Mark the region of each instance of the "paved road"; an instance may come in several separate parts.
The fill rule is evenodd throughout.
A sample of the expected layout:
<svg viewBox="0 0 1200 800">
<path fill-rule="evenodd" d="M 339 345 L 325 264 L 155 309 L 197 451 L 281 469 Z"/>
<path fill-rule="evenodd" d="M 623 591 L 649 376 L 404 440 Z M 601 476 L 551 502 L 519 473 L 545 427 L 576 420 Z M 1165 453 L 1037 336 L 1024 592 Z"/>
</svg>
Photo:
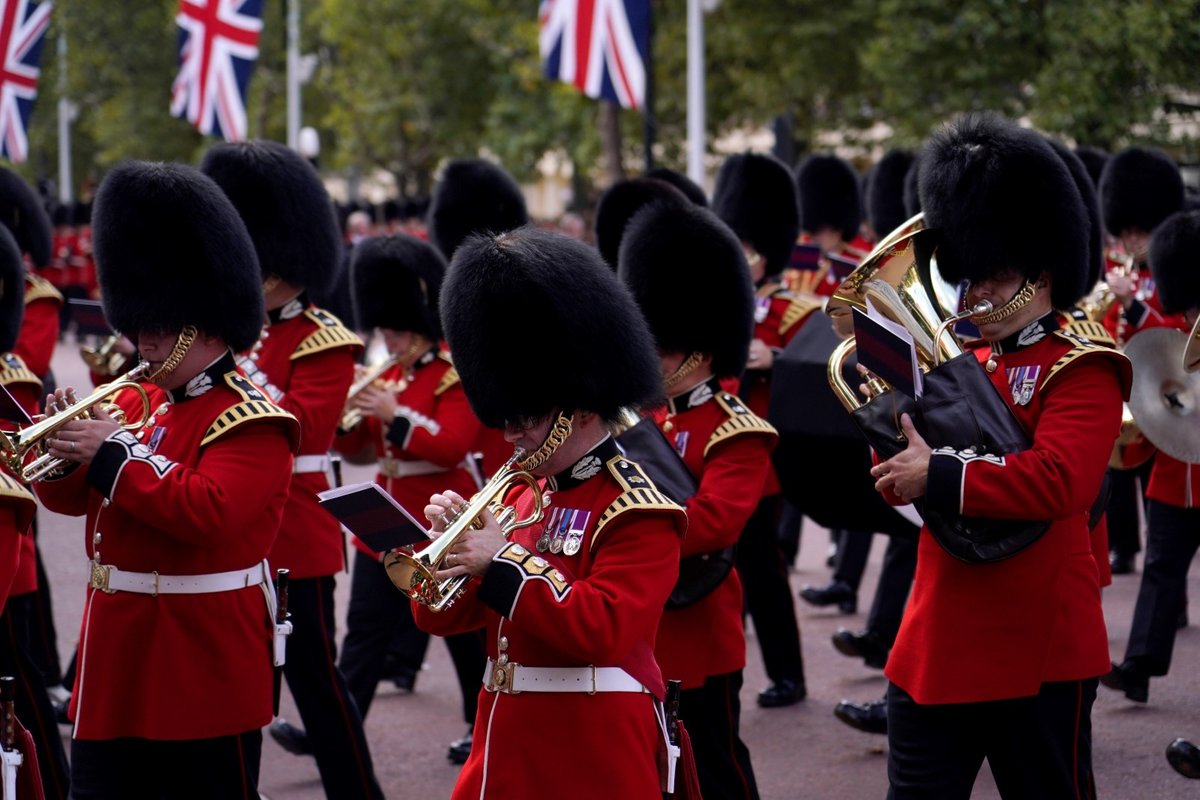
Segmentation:
<svg viewBox="0 0 1200 800">
<path fill-rule="evenodd" d="M 865 615 L 848 616 L 811 608 L 797 600 L 809 689 L 809 700 L 790 708 L 763 710 L 754 705 L 754 693 L 766 683 L 757 646 L 750 631 L 742 717 L 743 737 L 750 747 L 763 800 L 821 799 L 878 800 L 886 794 L 886 740 L 847 729 L 832 717 L 832 708 L 840 698 L 869 699 L 881 695 L 884 683 L 881 673 L 834 652 L 828 639 L 838 626 L 861 627 Z M 1102 688 L 1093 715 L 1098 793 L 1103 798 L 1147 800 L 1200 796 L 1200 782 L 1185 781 L 1168 767 L 1162 753 L 1169 740 L 1180 734 L 1200 740 L 1200 627 L 1191 627 L 1179 632 L 1173 674 L 1152 684 L 1151 704 L 1139 707 Z M 446 744 L 464 733 L 456 683 L 445 647 L 434 641 L 414 694 L 404 695 L 384 686 L 365 723 L 377 771 L 388 798 L 448 798 L 458 770 L 445 759 Z M 68 654 L 75 645 L 84 594 L 84 557 L 82 522 L 43 511 L 41 541 L 52 585 L 61 653 Z M 316 800 L 323 796 L 314 762 L 287 754 L 265 736 L 260 791 L 271 800 Z M 1112 651 L 1118 659 L 1123 651 L 1140 575 L 1119 576 L 1103 597 Z M 828 538 L 822 528 L 806 527 L 792 587 L 828 581 L 829 571 L 823 564 Z M 55 369 L 61 384 L 88 385 L 74 347 L 63 346 L 55 357 Z M 884 544 L 877 536 L 860 597 L 860 608 L 868 608 Z M 985 768 L 974 792 L 976 798 L 999 797 Z M 350 576 L 339 576 L 338 599 L 339 623 L 343 621 Z M 369 480 L 371 471 L 351 468 L 347 481 Z M 1190 597 L 1200 597 L 1200 580 L 1194 571 L 1189 583 Z M 283 716 L 297 719 L 285 691 Z"/>
</svg>

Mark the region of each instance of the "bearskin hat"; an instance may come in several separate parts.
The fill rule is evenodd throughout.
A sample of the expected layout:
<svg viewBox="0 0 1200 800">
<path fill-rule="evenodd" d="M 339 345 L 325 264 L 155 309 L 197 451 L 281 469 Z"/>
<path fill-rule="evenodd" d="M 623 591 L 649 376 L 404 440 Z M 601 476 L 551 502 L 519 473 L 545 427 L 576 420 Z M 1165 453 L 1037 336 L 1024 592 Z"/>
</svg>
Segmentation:
<svg viewBox="0 0 1200 800">
<path fill-rule="evenodd" d="M 51 218 L 52 226 L 56 228 L 72 224 L 72 218 L 73 212 L 71 204 L 60 204 L 55 206 L 51 214 Z"/>
<path fill-rule="evenodd" d="M 729 226 L 740 240 L 749 244 L 764 259 L 766 275 L 776 275 L 786 268 L 800 228 L 800 213 L 790 172 L 783 162 L 770 155 L 753 153 L 731 155 L 722 165 L 716 179 L 711 209 L 719 219 Z"/>
<path fill-rule="evenodd" d="M 850 241 L 857 235 L 862 219 L 862 207 L 857 174 L 848 162 L 833 154 L 813 154 L 804 159 L 797 168 L 796 183 L 798 188 L 801 226 L 806 233 L 814 234 L 824 228 L 830 228 L 840 232 L 844 241 Z"/>
<path fill-rule="evenodd" d="M 423 240 L 407 235 L 366 238 L 354 248 L 351 275 L 356 320 L 361 329 L 368 330 L 378 327 L 419 333 L 435 342 L 442 338 L 439 314 L 439 298 L 446 267 L 445 261 L 437 249 Z"/>
<path fill-rule="evenodd" d="M 71 224 L 80 227 L 90 226 L 92 218 L 92 201 L 77 201 L 72 206 Z"/>
<path fill-rule="evenodd" d="M 469 236 L 476 233 L 498 234 L 527 224 L 528 218 L 524 197 L 516 181 L 498 165 L 482 159 L 463 159 L 452 161 L 446 166 L 434 191 L 428 214 L 428 223 L 430 239 L 447 259 L 451 258 L 456 248 Z"/>
<path fill-rule="evenodd" d="M 8 353 L 15 347 L 23 318 L 25 285 L 23 260 L 20 249 L 11 233 L 4 226 L 0 226 L 0 354 Z"/>
<path fill-rule="evenodd" d="M 906 150 L 894 149 L 887 152 L 873 168 L 866 186 L 866 213 L 877 236 L 882 238 L 905 222 L 911 216 L 906 213 L 904 198 L 905 178 L 913 162 L 913 154 Z"/>
<path fill-rule="evenodd" d="M 708 200 L 704 189 L 687 176 L 675 170 L 663 167 L 658 167 L 647 172 L 644 177 L 661 180 L 669 183 L 682 192 L 693 204 L 704 207 L 708 207 Z"/>
<path fill-rule="evenodd" d="M 1082 294 L 1067 305 L 1072 305 L 1083 297 L 1103 278 L 1106 265 L 1104 232 L 1098 197 L 1094 185 L 1083 161 L 1071 150 L 1062 143 L 1052 137 L 1046 137 L 1047 141 L 1066 165 L 1077 188 L 1087 213 L 1088 231 L 1088 260 L 1089 270 L 1086 284 Z"/>
<path fill-rule="evenodd" d="M 291 284 L 321 292 L 327 290 L 335 278 L 341 252 L 341 239 L 334 207 L 317 172 L 305 158 L 282 144 L 264 140 L 219 143 L 208 150 L 199 168 L 221 187 L 241 216 L 256 248 L 262 279 L 274 274 Z"/>
<path fill-rule="evenodd" d="M 617 266 L 621 242 L 628 223 L 635 214 L 648 204 L 658 201 L 674 202 L 681 205 L 689 202 L 686 196 L 671 184 L 654 178 L 646 177 L 622 180 L 615 183 L 601 195 L 596 208 L 594 226 L 596 246 L 604 260 L 615 270 Z"/>
<path fill-rule="evenodd" d="M 919 189 L 919 181 L 921 154 L 918 150 L 914 155 L 911 163 L 906 173 L 903 184 L 903 200 L 906 216 L 910 218 L 921 212 L 922 208 Z"/>
<path fill-rule="evenodd" d="M 740 376 L 745 367 L 754 326 L 754 298 L 748 263 L 736 234 L 712 213 L 699 207 L 655 204 L 641 211 L 632 220 L 621 249 L 619 275 L 630 288 L 645 315 L 660 351 L 689 353 L 698 352 L 712 355 L 713 373 L 719 377 Z"/>
<path fill-rule="evenodd" d="M 1196 260 L 1200 250 L 1200 210 L 1179 212 L 1169 217 L 1157 227 L 1150 241 L 1148 260 L 1164 312 L 1172 314 L 1182 313 L 1192 308 L 1200 307 L 1200 263 Z"/>
<path fill-rule="evenodd" d="M 143 330 L 174 332 L 188 325 L 224 340 L 236 353 L 247 350 L 257 341 L 265 319 L 262 286 L 253 242 L 235 207 L 217 184 L 197 169 L 176 163 L 124 162 L 109 173 L 98 190 L 94 210 L 94 248 L 105 315 L 115 328 L 133 336 Z"/>
<path fill-rule="evenodd" d="M 1074 153 L 1084 165 L 1093 185 L 1094 189 L 1098 189 L 1103 170 L 1110 157 L 1109 153 L 1099 148 L 1090 146 L 1081 146 L 1074 149 Z"/>
<path fill-rule="evenodd" d="M 1031 281 L 1045 271 L 1053 276 L 1051 301 L 1055 308 L 1067 308 L 1087 291 L 1090 272 L 1089 225 L 1086 208 L 1068 168 L 1042 136 L 993 113 L 964 115 L 933 134 L 922 152 L 920 195 L 927 225 L 942 231 L 937 252 L 938 266 L 944 278 L 953 283 L 963 280 L 980 281 L 1014 269 Z"/>
<path fill-rule="evenodd" d="M 557 233 L 529 227 L 495 236 L 473 236 L 462 244 L 449 266 L 443 288 L 442 322 L 462 383 L 474 412 L 485 425 L 496 428 L 518 421 L 545 417 L 553 411 L 592 411 L 611 423 L 625 406 L 642 407 L 662 401 L 660 368 L 651 334 L 633 298 L 593 247 Z M 521 353 L 535 353 L 543 373 L 540 378 L 513 364 Z"/>
<path fill-rule="evenodd" d="M 1109 159 L 1102 174 L 1099 189 L 1105 224 L 1110 235 L 1119 236 L 1123 230 L 1138 229 L 1150 233 L 1169 216 L 1183 208 L 1184 185 L 1181 173 L 1174 160 L 1164 152 L 1156 148 L 1126 148 Z"/>
<path fill-rule="evenodd" d="M 36 267 L 44 267 L 49 264 L 51 256 L 51 226 L 49 217 L 34 191 L 18 174 L 0 166 L 0 220 L 11 232 L 22 252 L 28 255 Z"/>
</svg>

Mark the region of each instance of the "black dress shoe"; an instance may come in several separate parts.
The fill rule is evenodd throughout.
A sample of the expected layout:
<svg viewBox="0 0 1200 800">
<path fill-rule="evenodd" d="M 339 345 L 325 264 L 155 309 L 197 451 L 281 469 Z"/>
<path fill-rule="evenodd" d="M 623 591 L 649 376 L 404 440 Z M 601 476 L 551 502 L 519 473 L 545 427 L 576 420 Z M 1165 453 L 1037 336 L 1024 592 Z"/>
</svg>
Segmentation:
<svg viewBox="0 0 1200 800">
<path fill-rule="evenodd" d="M 1110 566 L 1112 574 L 1117 575 L 1133 574 L 1134 570 L 1135 555 L 1121 554 L 1115 552 L 1110 552 Z"/>
<path fill-rule="evenodd" d="M 838 703 L 833 714 L 840 720 L 851 727 L 864 732 L 876 734 L 887 734 L 887 709 L 886 698 L 860 704 L 844 700 Z"/>
<path fill-rule="evenodd" d="M 1108 688 L 1124 692 L 1125 696 L 1132 701 L 1142 703 L 1148 702 L 1148 693 L 1149 677 L 1133 663 L 1127 661 L 1119 665 L 1113 662 L 1111 671 L 1099 678 L 1101 684 Z"/>
<path fill-rule="evenodd" d="M 833 645 L 838 652 L 851 657 L 861 657 L 868 668 L 883 669 L 888 658 L 889 650 L 878 633 L 869 630 L 859 633 L 855 633 L 843 627 L 839 627 L 837 631 L 831 637 Z"/>
<path fill-rule="evenodd" d="M 1168 762 L 1180 774 L 1191 779 L 1200 779 L 1200 749 L 1188 741 L 1180 738 L 1175 740 L 1167 747 L 1166 754 Z"/>
<path fill-rule="evenodd" d="M 471 752 L 473 731 L 469 729 L 465 736 L 452 742 L 449 747 L 447 757 L 451 763 L 460 765 L 466 762 Z"/>
<path fill-rule="evenodd" d="M 288 752 L 298 756 L 312 756 L 312 749 L 305 730 L 281 718 L 270 724 L 269 733 L 272 739 Z"/>
<path fill-rule="evenodd" d="M 857 609 L 857 593 L 850 585 L 842 581 L 834 581 L 824 587 L 804 586 L 799 593 L 800 598 L 814 606 L 823 607 L 836 604 L 841 612 L 849 614 L 855 613 Z"/>
<path fill-rule="evenodd" d="M 759 693 L 757 697 L 757 702 L 760 707 L 769 708 L 789 706 L 805 699 L 807 695 L 805 681 L 783 680 L 770 686 Z"/>
</svg>

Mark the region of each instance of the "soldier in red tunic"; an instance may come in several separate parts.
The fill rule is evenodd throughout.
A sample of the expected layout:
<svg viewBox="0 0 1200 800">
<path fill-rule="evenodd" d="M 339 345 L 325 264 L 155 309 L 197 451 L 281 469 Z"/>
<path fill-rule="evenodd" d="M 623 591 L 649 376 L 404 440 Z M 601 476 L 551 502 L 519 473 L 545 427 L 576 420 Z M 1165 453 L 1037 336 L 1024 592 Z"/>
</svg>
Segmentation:
<svg viewBox="0 0 1200 800">
<path fill-rule="evenodd" d="M 300 424 L 240 372 L 233 357 L 256 342 L 265 315 L 253 244 L 232 205 L 216 184 L 197 170 L 179 165 L 130 162 L 111 171 L 97 193 L 94 242 L 107 317 L 135 340 L 148 369 L 149 420 L 135 435 L 100 409 L 96 418 L 66 423 L 50 442 L 50 454 L 72 463 L 62 476 L 36 484 L 38 495 L 49 509 L 86 518 L 86 552 L 91 564 L 71 706 L 73 797 L 83 799 L 145 797 L 256 797 L 262 728 L 272 718 L 273 666 L 282 666 L 284 626 L 275 626 L 275 595 L 267 559 L 287 500 Z M 114 400 L 134 420 L 142 413 L 142 400 L 131 390 L 122 390 Z"/>
<path fill-rule="evenodd" d="M 968 798 L 982 762 L 987 758 L 1002 797 L 1093 797 L 1090 714 L 1099 675 L 1107 670 L 1107 644 L 1096 563 L 1089 544 L 1088 514 L 1100 488 L 1131 375 L 1127 360 L 1117 352 L 1061 331 L 1053 307 L 1067 305 L 1087 288 L 1088 217 L 1068 169 L 1041 136 L 994 115 L 968 115 L 934 134 L 923 152 L 920 183 L 927 223 L 941 232 L 936 256 L 943 275 L 950 281 L 968 280 L 967 304 L 990 300 L 995 310 L 974 320 L 989 346 L 974 348 L 993 384 L 1032 439 L 1030 449 L 1002 456 L 929 447 L 904 416 L 908 448 L 872 469 L 878 487 L 892 503 L 923 498 L 924 509 L 965 516 L 1047 521 L 1050 527 L 1039 539 L 1005 560 L 979 564 L 957 560 L 936 543 L 927 526 L 922 530 L 912 597 L 887 664 L 890 798 Z"/>
<path fill-rule="evenodd" d="M 325 291 L 336 275 L 341 246 L 332 204 L 317 173 L 303 157 L 278 142 L 256 141 L 216 145 L 206 155 L 200 168 L 223 189 L 242 218 L 255 245 L 267 319 L 255 349 L 239 358 L 239 366 L 276 404 L 295 416 L 301 425 L 301 446 L 294 462 L 293 477 L 278 536 L 267 558 L 273 569 L 289 569 L 289 606 L 294 622 L 284 674 L 304 724 L 327 796 L 340 798 L 382 798 L 357 708 L 336 665 L 334 594 L 337 573 L 345 567 L 344 539 L 339 522 L 319 506 L 317 494 L 332 487 L 329 451 L 354 374 L 355 361 L 362 348 L 361 340 L 333 315 L 309 302 L 307 289 Z M 287 723 L 279 719 L 271 728 L 272 734 Z"/>
<path fill-rule="evenodd" d="M 739 398 L 722 389 L 722 381 L 743 373 L 750 345 L 754 308 L 749 269 L 739 238 L 712 213 L 700 208 L 660 206 L 645 208 L 631 223 L 621 251 L 620 276 L 631 288 L 656 338 L 668 401 L 653 416 L 697 482 L 696 492 L 686 503 L 688 530 L 682 548 L 681 575 L 699 574 L 694 584 L 677 586 L 659 627 L 655 651 L 665 679 L 682 681 L 680 713 L 690 732 L 703 796 L 756 798 L 758 793 L 749 753 L 739 736 L 740 698 L 746 654 L 743 624 L 743 587 L 732 552 L 774 480 L 769 459 L 778 437 L 774 429 Z M 746 579 L 761 580 L 756 572 Z"/>
<path fill-rule="evenodd" d="M 489 662 L 480 696 L 473 749 L 455 788 L 454 798 L 530 798 L 565 792 L 574 798 L 661 799 L 660 755 L 666 764 L 661 708 L 664 683 L 653 651 L 662 608 L 676 579 L 680 541 L 686 522 L 682 509 L 662 496 L 637 464 L 623 456 L 608 431 L 622 409 L 657 402 L 662 389 L 650 334 L 635 305 L 593 248 L 557 234 L 526 228 L 495 237 L 475 237 L 460 247 L 447 274 L 442 305 L 446 333 L 471 404 L 485 425 L 504 428 L 525 468 L 541 483 L 537 490 L 517 489 L 507 498 L 524 518 L 540 500 L 543 518 L 505 538 L 489 511 L 482 512 L 483 529 L 466 532 L 450 550 L 439 577 L 472 576 L 454 605 L 441 613 L 414 604 L 417 622 L 432 633 L 447 634 L 486 625 Z M 461 501 L 460 492 L 436 494 L 425 512 L 432 519 Z M 536 359 L 523 367 L 512 359 L 525 351 Z"/>
</svg>

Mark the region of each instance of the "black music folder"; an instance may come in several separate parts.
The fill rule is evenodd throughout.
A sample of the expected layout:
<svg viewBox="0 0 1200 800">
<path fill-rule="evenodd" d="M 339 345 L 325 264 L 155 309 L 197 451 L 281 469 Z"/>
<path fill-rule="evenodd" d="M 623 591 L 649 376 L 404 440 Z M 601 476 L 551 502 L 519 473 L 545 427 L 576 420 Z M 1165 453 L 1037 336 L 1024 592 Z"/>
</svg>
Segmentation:
<svg viewBox="0 0 1200 800">
<path fill-rule="evenodd" d="M 426 527 L 406 510 L 381 487 L 374 483 L 360 483 L 321 492 L 318 496 L 323 507 L 342 523 L 343 527 L 361 540 L 375 552 L 384 553 L 401 546 L 415 544 L 430 539 Z"/>
</svg>

